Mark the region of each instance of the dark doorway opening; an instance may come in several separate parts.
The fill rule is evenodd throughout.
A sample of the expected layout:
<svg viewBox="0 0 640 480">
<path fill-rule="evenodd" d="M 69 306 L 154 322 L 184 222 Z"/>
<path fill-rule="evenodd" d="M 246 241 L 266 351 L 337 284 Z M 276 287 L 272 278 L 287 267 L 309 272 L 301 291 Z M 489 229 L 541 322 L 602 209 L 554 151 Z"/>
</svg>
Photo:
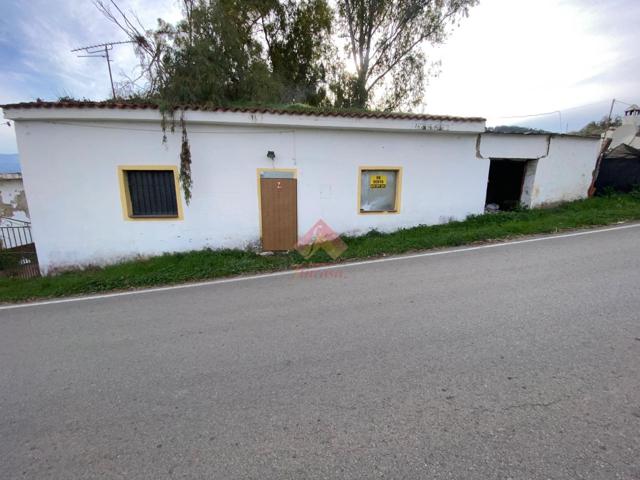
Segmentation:
<svg viewBox="0 0 640 480">
<path fill-rule="evenodd" d="M 486 202 L 487 205 L 493 204 L 497 204 L 501 210 L 511 210 L 518 207 L 520 204 L 526 166 L 526 161 L 520 161 L 500 159 L 492 159 L 490 163 Z"/>
</svg>

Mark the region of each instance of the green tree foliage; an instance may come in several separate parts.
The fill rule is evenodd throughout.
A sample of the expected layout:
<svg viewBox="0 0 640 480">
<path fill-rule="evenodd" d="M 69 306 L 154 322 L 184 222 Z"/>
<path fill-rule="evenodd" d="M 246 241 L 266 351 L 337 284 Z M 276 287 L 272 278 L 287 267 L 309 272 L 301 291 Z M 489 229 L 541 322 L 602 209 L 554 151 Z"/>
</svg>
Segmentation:
<svg viewBox="0 0 640 480">
<path fill-rule="evenodd" d="M 277 98 L 277 86 L 270 74 L 268 66 L 262 55 L 262 47 L 253 36 L 254 14 L 258 13 L 252 8 L 243 8 L 237 0 L 223 0 L 218 2 L 194 1 L 185 1 L 185 18 L 174 27 L 164 28 L 166 46 L 171 41 L 171 48 L 166 48 L 162 57 L 163 81 L 158 83 L 158 92 L 162 98 L 179 103 L 210 103 L 222 105 L 235 100 L 249 98 L 260 102 L 273 101 Z"/>
<path fill-rule="evenodd" d="M 261 16 L 261 29 L 266 47 L 268 58 L 274 77 L 280 85 L 280 100 L 284 103 L 306 103 L 312 105 L 320 105 L 326 102 L 327 62 L 334 50 L 331 41 L 333 13 L 325 0 L 315 0 L 300 2 L 290 0 L 285 3 L 273 1 L 269 15 Z"/>
<path fill-rule="evenodd" d="M 327 0 L 182 0 L 184 18 L 174 26 L 160 20 L 157 29 L 148 31 L 125 14 L 114 0 L 94 0 L 98 8 L 134 41 L 140 61 L 140 75 L 120 87 L 122 92 L 130 95 L 137 80 L 144 78 L 146 87 L 140 94 L 147 98 L 157 98 L 170 104 L 185 103 L 207 103 L 221 105 L 232 103 L 305 103 L 310 105 L 365 109 L 370 108 L 395 109 L 415 106 L 422 100 L 426 77 L 431 74 L 423 46 L 443 43 L 449 29 L 468 13 L 479 0 L 334 0 L 335 12 Z"/>
<path fill-rule="evenodd" d="M 426 58 L 423 47 L 427 43 L 434 45 L 444 42 L 448 28 L 462 17 L 468 15 L 469 10 L 479 0 L 337 0 L 339 27 L 346 41 L 345 51 L 355 71 L 352 75 L 342 71 L 333 86 L 338 105 L 365 108 L 374 104 L 388 110 L 406 106 L 416 106 L 422 99 L 424 91 Z"/>
<path fill-rule="evenodd" d="M 97 0 L 96 5 L 108 18 L 119 26 L 136 44 L 141 70 L 140 78 L 144 77 L 146 88 L 141 94 L 148 98 L 156 98 L 171 104 L 193 103 L 223 105 L 240 102 L 255 103 L 305 103 L 317 106 L 326 100 L 325 63 L 332 49 L 331 36 L 333 13 L 326 0 L 182 0 L 184 18 L 174 26 L 159 19 L 158 29 L 146 31 L 129 19 L 113 0 Z"/>
<path fill-rule="evenodd" d="M 501 125 L 499 126 L 491 127 L 487 128 L 487 132 L 500 133 L 507 133 L 524 134 L 528 133 L 541 134 L 551 133 L 551 132 L 541 129 L 511 125 Z"/>
<path fill-rule="evenodd" d="M 578 132 L 572 132 L 579 135 L 590 136 L 599 136 L 603 133 L 606 132 L 609 127 L 616 127 L 621 125 L 622 121 L 620 117 L 618 116 L 613 119 L 609 122 L 609 118 L 605 116 L 599 121 L 591 121 L 581 129 Z"/>
</svg>

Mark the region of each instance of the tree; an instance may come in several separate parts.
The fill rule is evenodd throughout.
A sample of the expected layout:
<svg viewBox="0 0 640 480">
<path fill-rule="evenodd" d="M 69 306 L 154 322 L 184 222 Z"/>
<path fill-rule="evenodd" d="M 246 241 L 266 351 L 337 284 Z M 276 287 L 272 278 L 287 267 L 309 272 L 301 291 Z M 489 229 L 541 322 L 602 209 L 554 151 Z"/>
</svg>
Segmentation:
<svg viewBox="0 0 640 480">
<path fill-rule="evenodd" d="M 282 86 L 281 101 L 285 103 L 306 103 L 314 106 L 326 103 L 327 64 L 334 49 L 331 42 L 333 12 L 325 0 L 310 0 L 299 2 L 290 0 L 286 2 L 274 2 L 270 12 L 261 18 L 261 29 L 267 49 L 268 58 L 273 74 Z"/>
<path fill-rule="evenodd" d="M 575 133 L 579 135 L 590 136 L 598 136 L 607 131 L 609 127 L 616 127 L 621 125 L 622 121 L 620 117 L 618 116 L 613 119 L 609 122 L 609 118 L 606 116 L 599 121 L 591 121 L 581 129 Z"/>
<path fill-rule="evenodd" d="M 487 132 L 500 133 L 509 133 L 524 134 L 528 133 L 539 134 L 545 134 L 552 133 L 545 130 L 535 128 L 518 126 L 514 125 L 501 125 L 499 126 L 491 127 L 487 128 Z"/>
<path fill-rule="evenodd" d="M 156 91 L 163 77 L 162 56 L 166 48 L 165 38 L 169 25 L 159 19 L 159 31 L 147 31 L 135 14 L 131 20 L 122 10 L 114 0 L 94 0 L 94 4 L 99 11 L 127 35 L 134 45 L 134 49 L 139 61 L 139 70 L 133 78 L 127 77 L 125 82 L 121 82 L 119 90 L 122 96 L 134 96 L 139 95 L 138 81 L 143 80 L 147 83 L 143 88 L 143 96 Z"/>
<path fill-rule="evenodd" d="M 325 101 L 326 95 L 325 62 L 332 47 L 330 39 L 333 13 L 325 0 L 182 0 L 184 18 L 174 26 L 159 19 L 158 29 L 145 31 L 136 19 L 130 20 L 114 0 L 95 0 L 100 11 L 135 41 L 142 74 L 134 80 L 144 77 L 147 87 L 142 96 L 149 98 L 158 98 L 169 103 L 206 103 L 220 105 L 239 102 L 254 103 L 287 103 L 298 102 L 316 105 Z"/>
<path fill-rule="evenodd" d="M 185 18 L 174 27 L 165 30 L 168 47 L 162 57 L 162 66 L 166 74 L 158 86 L 158 93 L 161 98 L 173 103 L 208 103 L 220 105 L 247 99 L 258 102 L 272 102 L 278 100 L 278 86 L 271 76 L 262 46 L 254 34 L 254 28 L 264 14 L 261 10 L 265 2 L 250 2 L 246 6 L 237 0 L 221 0 L 213 2 L 202 0 L 184 0 Z"/>
<path fill-rule="evenodd" d="M 345 106 L 365 108 L 374 102 L 385 109 L 395 109 L 401 106 L 415 106 L 421 101 L 424 89 L 426 58 L 422 48 L 425 43 L 438 44 L 444 41 L 448 28 L 462 17 L 467 16 L 469 10 L 479 0 L 337 0 L 340 29 L 346 41 L 346 51 L 355 70 L 353 74 L 341 73 L 332 86 L 336 96 Z"/>
</svg>

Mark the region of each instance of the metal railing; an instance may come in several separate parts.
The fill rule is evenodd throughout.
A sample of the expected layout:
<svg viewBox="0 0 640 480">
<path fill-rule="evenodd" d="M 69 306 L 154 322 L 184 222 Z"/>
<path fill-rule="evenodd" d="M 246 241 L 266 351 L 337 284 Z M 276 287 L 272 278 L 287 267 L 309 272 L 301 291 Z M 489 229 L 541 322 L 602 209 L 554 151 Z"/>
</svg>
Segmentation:
<svg viewBox="0 0 640 480">
<path fill-rule="evenodd" d="M 31 226 L 29 222 L 4 217 L 0 217 L 0 276 L 4 277 L 21 278 L 31 278 L 40 276 L 35 246 L 31 232 Z"/>
<path fill-rule="evenodd" d="M 33 243 L 30 225 L 16 226 L 4 226 L 0 225 L 0 249 L 6 250 L 7 249 L 14 248 Z"/>
</svg>

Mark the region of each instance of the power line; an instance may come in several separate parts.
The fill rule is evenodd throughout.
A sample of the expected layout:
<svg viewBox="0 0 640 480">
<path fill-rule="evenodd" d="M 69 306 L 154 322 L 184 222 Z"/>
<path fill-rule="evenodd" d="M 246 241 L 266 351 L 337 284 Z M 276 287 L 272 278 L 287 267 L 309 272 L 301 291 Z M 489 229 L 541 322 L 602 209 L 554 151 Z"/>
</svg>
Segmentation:
<svg viewBox="0 0 640 480">
<path fill-rule="evenodd" d="M 528 118 L 544 116 L 553 115 L 557 114 L 559 118 L 559 126 L 560 124 L 559 132 L 562 132 L 563 128 L 562 112 L 559 110 L 549 112 L 541 113 L 524 115 L 495 117 L 493 118 L 505 119 Z"/>
<path fill-rule="evenodd" d="M 540 113 L 519 115 L 503 116 L 491 116 L 495 119 L 510 119 L 529 118 L 553 115 L 557 114 L 559 116 L 560 124 L 560 131 L 562 131 L 562 112 L 566 112 L 572 110 L 576 110 L 606 103 L 609 100 L 602 100 L 602 101 L 585 104 L 573 107 L 569 107 L 564 109 Z M 611 117 L 616 103 L 622 104 L 630 107 L 633 104 L 616 99 L 612 99 L 609 113 L 607 117 L 609 122 L 611 121 Z"/>
<path fill-rule="evenodd" d="M 553 114 L 558 114 L 559 112 L 563 112 L 580 109 L 592 106 L 604 104 L 609 102 L 609 100 L 600 100 L 602 101 L 594 102 L 590 103 L 581 105 L 548 112 L 521 115 L 501 116 L 493 116 L 493 118 L 507 119 L 514 118 L 524 118 L 541 116 L 545 116 Z M 632 104 L 614 98 L 615 103 L 625 104 L 623 105 L 631 106 Z"/>
<path fill-rule="evenodd" d="M 505 116 L 499 116 L 494 118 L 498 118 L 505 119 L 518 118 L 524 118 L 541 116 L 545 116 L 553 114 L 557 114 L 561 113 L 559 109 L 555 111 L 532 114 L 521 115 Z"/>
</svg>

